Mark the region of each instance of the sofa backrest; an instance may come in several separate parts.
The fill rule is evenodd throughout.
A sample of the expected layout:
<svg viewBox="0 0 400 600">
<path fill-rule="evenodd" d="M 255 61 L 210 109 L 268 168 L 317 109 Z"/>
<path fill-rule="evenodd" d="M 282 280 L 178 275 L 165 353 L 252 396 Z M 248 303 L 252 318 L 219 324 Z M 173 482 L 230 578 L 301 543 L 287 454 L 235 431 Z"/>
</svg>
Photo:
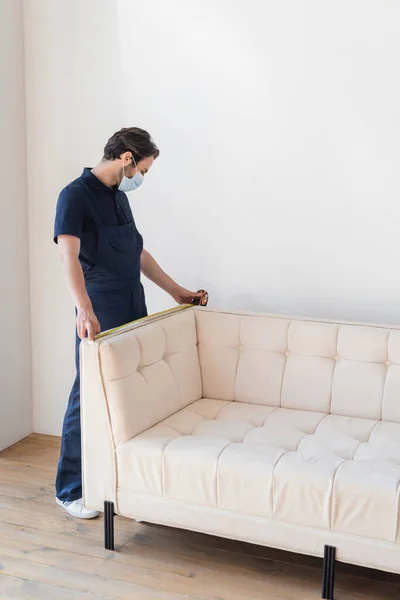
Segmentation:
<svg viewBox="0 0 400 600">
<path fill-rule="evenodd" d="M 400 422 L 400 331 L 379 326 L 355 325 L 274 317 L 230 314 L 196 309 L 196 324 L 204 397 L 272 406 L 321 412 L 347 416 Z"/>
<path fill-rule="evenodd" d="M 99 341 L 99 366 L 108 408 L 115 445 L 123 443 L 195 401 L 201 398 L 202 390 L 194 311 L 188 310 L 151 323 L 147 323 L 107 337 Z"/>
</svg>

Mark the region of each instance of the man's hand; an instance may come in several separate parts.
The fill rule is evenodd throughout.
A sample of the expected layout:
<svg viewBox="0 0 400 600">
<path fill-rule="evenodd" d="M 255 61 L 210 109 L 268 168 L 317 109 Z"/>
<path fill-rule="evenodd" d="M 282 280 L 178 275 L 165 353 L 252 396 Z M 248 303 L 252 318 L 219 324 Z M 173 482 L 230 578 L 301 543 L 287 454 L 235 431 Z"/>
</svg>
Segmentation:
<svg viewBox="0 0 400 600">
<path fill-rule="evenodd" d="M 191 304 L 194 298 L 200 298 L 202 294 L 197 292 L 193 292 L 186 289 L 180 286 L 176 286 L 170 294 L 175 301 L 179 304 Z"/>
<path fill-rule="evenodd" d="M 80 339 L 86 338 L 86 333 L 89 341 L 93 341 L 95 335 L 99 334 L 101 330 L 99 322 L 91 306 L 86 307 L 78 309 L 77 316 L 77 332 Z"/>
</svg>

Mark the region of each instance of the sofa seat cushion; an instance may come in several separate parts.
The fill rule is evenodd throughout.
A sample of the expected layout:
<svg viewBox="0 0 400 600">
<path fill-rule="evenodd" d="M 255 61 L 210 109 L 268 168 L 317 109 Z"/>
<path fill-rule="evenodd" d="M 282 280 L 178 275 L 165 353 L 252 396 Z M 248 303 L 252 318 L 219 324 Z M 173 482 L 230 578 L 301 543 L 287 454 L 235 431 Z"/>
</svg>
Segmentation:
<svg viewBox="0 0 400 600">
<path fill-rule="evenodd" d="M 166 499 L 312 527 L 361 536 L 394 543 L 400 543 L 399 525 L 400 491 L 400 424 L 313 412 L 207 399 L 201 399 L 117 448 L 118 474 L 118 487 L 135 493 L 162 497 Z"/>
</svg>

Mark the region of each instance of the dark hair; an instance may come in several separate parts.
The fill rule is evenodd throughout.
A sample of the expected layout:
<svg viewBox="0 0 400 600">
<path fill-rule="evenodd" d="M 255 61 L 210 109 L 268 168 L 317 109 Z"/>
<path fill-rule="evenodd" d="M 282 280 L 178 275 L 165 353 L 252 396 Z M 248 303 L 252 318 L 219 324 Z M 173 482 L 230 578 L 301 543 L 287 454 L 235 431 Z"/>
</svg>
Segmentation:
<svg viewBox="0 0 400 600">
<path fill-rule="evenodd" d="M 123 128 L 114 134 L 105 145 L 103 159 L 108 160 L 114 160 L 120 158 L 121 154 L 128 151 L 132 152 L 135 161 L 138 162 L 142 159 L 152 156 L 156 159 L 159 155 L 159 150 L 148 132 L 142 129 L 135 127 L 131 127 L 129 128 Z"/>
</svg>

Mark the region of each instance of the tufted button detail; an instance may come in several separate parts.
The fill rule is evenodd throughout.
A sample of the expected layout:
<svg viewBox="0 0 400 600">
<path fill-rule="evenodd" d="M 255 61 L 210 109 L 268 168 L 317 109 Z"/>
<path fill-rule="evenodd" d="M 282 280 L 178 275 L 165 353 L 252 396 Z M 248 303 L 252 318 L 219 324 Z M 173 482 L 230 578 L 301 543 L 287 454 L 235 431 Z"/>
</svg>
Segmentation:
<svg viewBox="0 0 400 600">
<path fill-rule="evenodd" d="M 340 356 L 338 355 L 337 354 L 334 358 L 335 361 L 339 361 L 340 360 Z"/>
<path fill-rule="evenodd" d="M 285 354 L 288 358 L 290 356 L 290 352 L 288 351 L 286 351 Z"/>
<path fill-rule="evenodd" d="M 386 360 L 385 363 L 386 366 L 390 366 L 391 365 L 391 361 L 390 360 Z"/>
</svg>

